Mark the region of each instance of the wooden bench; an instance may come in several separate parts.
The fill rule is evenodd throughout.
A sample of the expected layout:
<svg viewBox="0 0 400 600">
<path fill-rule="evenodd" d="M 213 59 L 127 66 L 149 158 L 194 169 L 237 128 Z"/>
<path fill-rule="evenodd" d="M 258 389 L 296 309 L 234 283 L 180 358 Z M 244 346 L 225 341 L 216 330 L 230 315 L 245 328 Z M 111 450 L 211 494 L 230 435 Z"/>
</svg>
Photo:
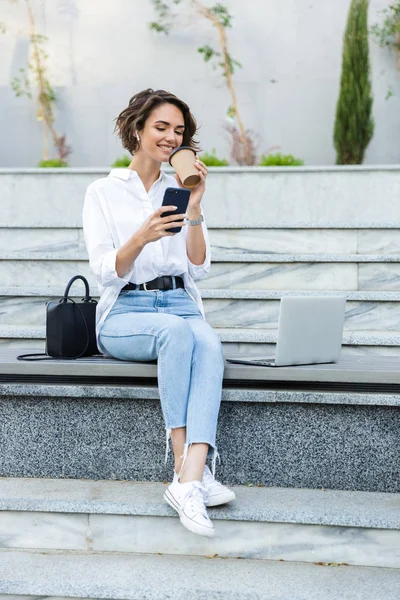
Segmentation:
<svg viewBox="0 0 400 600">
<path fill-rule="evenodd" d="M 361 386 L 372 391 L 381 389 L 390 385 L 400 389 L 400 357 L 360 356 L 343 356 L 337 363 L 313 365 L 303 365 L 288 367 L 265 367 L 225 363 L 224 386 L 241 383 L 271 386 L 275 383 L 290 385 L 296 383 L 310 384 L 313 390 L 318 383 L 323 386 L 339 384 L 351 390 Z M 100 381 L 113 380 L 129 380 L 133 383 L 137 380 L 157 380 L 157 366 L 155 362 L 147 363 L 121 361 L 107 357 L 91 357 L 74 360 L 65 360 L 59 359 L 29 362 L 16 360 L 17 354 L 11 348 L 6 351 L 0 351 L 0 381 L 19 381 L 23 377 L 26 381 L 30 378 L 42 379 L 48 381 L 51 377 L 55 382 L 60 378 L 66 377 L 77 378 L 96 378 Z M 17 353 L 23 353 L 22 349 Z"/>
</svg>

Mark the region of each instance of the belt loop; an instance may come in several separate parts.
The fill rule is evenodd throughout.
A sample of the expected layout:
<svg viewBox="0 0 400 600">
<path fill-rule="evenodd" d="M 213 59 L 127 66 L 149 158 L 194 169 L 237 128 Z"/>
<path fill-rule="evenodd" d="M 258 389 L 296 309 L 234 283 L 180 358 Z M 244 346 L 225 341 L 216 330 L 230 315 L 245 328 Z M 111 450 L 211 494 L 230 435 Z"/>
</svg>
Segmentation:
<svg viewBox="0 0 400 600">
<path fill-rule="evenodd" d="M 175 276 L 171 276 L 172 280 L 173 291 L 174 290 L 176 289 L 176 280 Z"/>
</svg>

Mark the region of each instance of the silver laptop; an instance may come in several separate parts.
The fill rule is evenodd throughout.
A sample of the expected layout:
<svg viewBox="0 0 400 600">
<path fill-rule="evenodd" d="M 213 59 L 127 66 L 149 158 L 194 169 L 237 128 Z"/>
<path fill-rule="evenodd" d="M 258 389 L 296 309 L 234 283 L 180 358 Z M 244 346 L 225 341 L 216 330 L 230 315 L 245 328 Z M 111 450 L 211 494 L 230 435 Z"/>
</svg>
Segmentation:
<svg viewBox="0 0 400 600">
<path fill-rule="evenodd" d="M 281 299 L 278 328 L 278 332 L 275 357 L 235 357 L 225 359 L 231 363 L 248 364 L 273 367 L 337 362 L 340 357 L 344 323 L 346 298 L 342 296 L 285 296 Z"/>
</svg>

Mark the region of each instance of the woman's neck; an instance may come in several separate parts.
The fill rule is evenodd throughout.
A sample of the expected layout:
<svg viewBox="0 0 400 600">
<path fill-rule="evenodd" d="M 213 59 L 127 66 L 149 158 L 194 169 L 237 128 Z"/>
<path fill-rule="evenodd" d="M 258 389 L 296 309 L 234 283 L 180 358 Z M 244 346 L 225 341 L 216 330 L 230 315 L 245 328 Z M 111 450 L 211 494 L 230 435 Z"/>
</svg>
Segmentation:
<svg viewBox="0 0 400 600">
<path fill-rule="evenodd" d="M 139 155 L 135 155 L 132 160 L 129 166 L 129 169 L 136 171 L 142 182 L 147 192 L 148 192 L 154 182 L 158 179 L 160 175 L 160 171 L 161 163 L 153 160 L 149 158 L 140 157 Z"/>
</svg>

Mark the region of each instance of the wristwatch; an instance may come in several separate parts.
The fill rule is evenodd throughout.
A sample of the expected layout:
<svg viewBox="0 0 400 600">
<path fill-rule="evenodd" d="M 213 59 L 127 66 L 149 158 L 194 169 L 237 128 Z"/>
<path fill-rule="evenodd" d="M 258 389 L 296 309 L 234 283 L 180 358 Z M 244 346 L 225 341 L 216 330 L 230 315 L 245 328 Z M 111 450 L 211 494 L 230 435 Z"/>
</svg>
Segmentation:
<svg viewBox="0 0 400 600">
<path fill-rule="evenodd" d="M 189 220 L 188 218 L 187 223 L 188 225 L 193 226 L 201 224 L 204 220 L 204 218 L 202 214 L 198 219 L 194 220 Z"/>
</svg>

